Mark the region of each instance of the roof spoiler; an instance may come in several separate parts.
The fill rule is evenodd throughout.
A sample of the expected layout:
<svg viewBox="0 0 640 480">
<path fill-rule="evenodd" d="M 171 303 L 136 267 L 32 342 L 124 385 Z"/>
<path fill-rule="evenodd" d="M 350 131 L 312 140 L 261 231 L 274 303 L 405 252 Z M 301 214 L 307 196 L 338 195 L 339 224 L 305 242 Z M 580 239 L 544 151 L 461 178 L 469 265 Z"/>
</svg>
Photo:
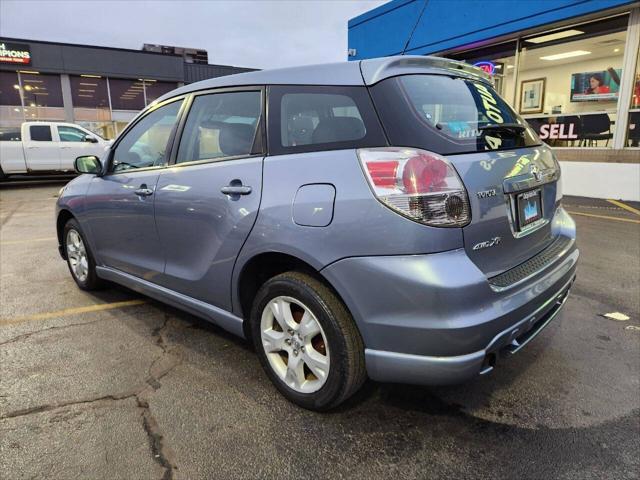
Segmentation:
<svg viewBox="0 0 640 480">
<path fill-rule="evenodd" d="M 364 80 L 367 85 L 371 85 L 389 77 L 403 74 L 416 73 L 425 73 L 424 70 L 452 71 L 465 76 L 492 83 L 491 76 L 481 69 L 461 61 L 452 60 L 440 57 L 428 56 L 413 56 L 398 56 L 365 60 L 361 60 L 361 70 Z"/>
</svg>

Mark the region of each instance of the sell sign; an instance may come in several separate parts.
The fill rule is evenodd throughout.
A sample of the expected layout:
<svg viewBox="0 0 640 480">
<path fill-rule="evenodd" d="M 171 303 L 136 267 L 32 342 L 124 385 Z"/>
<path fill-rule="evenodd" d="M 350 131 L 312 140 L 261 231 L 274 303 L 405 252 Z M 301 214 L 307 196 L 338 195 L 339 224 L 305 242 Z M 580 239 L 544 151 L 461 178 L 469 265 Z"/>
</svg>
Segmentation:
<svg viewBox="0 0 640 480">
<path fill-rule="evenodd" d="M 30 50 L 29 46 L 25 44 L 10 43 L 8 42 L 0 41 L 0 63 L 7 63 L 29 65 L 31 61 Z"/>
</svg>

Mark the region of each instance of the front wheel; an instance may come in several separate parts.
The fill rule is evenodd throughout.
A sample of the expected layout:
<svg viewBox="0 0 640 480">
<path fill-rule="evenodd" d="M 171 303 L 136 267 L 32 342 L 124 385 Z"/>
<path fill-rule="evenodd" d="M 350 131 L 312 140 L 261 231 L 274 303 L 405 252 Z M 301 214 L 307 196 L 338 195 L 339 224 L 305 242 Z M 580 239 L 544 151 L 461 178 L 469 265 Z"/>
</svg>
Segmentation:
<svg viewBox="0 0 640 480">
<path fill-rule="evenodd" d="M 101 280 L 97 277 L 94 258 L 87 244 L 79 224 L 76 220 L 72 218 L 66 223 L 63 233 L 63 246 L 65 250 L 68 266 L 74 280 L 79 287 L 84 290 L 94 290 L 100 288 L 102 284 Z"/>
<path fill-rule="evenodd" d="M 351 316 L 341 301 L 325 284 L 308 274 L 297 272 L 287 272 L 268 280 L 260 289 L 255 299 L 251 315 L 252 337 L 262 365 L 272 382 L 286 398 L 304 408 L 315 410 L 326 410 L 338 405 L 358 390 L 366 379 L 363 342 Z"/>
</svg>

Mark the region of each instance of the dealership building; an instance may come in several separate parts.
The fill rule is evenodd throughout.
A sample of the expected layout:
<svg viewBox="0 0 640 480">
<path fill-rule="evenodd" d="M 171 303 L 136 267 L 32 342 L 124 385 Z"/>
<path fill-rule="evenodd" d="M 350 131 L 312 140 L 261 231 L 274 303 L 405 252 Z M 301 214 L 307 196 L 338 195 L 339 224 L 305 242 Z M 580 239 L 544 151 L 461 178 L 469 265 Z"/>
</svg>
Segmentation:
<svg viewBox="0 0 640 480">
<path fill-rule="evenodd" d="M 84 126 L 108 139 L 114 138 L 139 111 L 161 95 L 181 85 L 210 78 L 253 70 L 248 68 L 209 64 L 207 52 L 202 50 L 145 44 L 142 50 L 122 49 L 7 38 L 0 38 L 0 130 L 13 129 L 25 121 L 44 120 L 73 122 Z"/>
<path fill-rule="evenodd" d="M 397 55 L 436 55 L 473 64 L 491 74 L 496 89 L 532 126 L 554 150 L 563 167 L 563 186 L 566 194 L 640 201 L 640 63 L 638 59 L 640 48 L 640 2 L 625 0 L 556 0 L 552 2 L 503 0 L 484 2 L 469 0 L 394 0 L 350 20 L 348 46 L 350 60 Z"/>
</svg>

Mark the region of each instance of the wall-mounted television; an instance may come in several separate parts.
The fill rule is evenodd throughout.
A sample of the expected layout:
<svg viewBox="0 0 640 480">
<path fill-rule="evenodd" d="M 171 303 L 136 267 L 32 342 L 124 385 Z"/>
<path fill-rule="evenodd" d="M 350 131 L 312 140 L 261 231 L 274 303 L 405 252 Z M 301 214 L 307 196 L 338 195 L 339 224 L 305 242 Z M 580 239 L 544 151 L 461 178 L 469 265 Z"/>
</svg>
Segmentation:
<svg viewBox="0 0 640 480">
<path fill-rule="evenodd" d="M 572 102 L 599 101 L 614 101 L 618 98 L 620 83 L 620 78 L 622 73 L 621 69 L 608 68 L 607 70 L 578 73 L 571 74 L 571 93 L 570 98 Z"/>
</svg>

